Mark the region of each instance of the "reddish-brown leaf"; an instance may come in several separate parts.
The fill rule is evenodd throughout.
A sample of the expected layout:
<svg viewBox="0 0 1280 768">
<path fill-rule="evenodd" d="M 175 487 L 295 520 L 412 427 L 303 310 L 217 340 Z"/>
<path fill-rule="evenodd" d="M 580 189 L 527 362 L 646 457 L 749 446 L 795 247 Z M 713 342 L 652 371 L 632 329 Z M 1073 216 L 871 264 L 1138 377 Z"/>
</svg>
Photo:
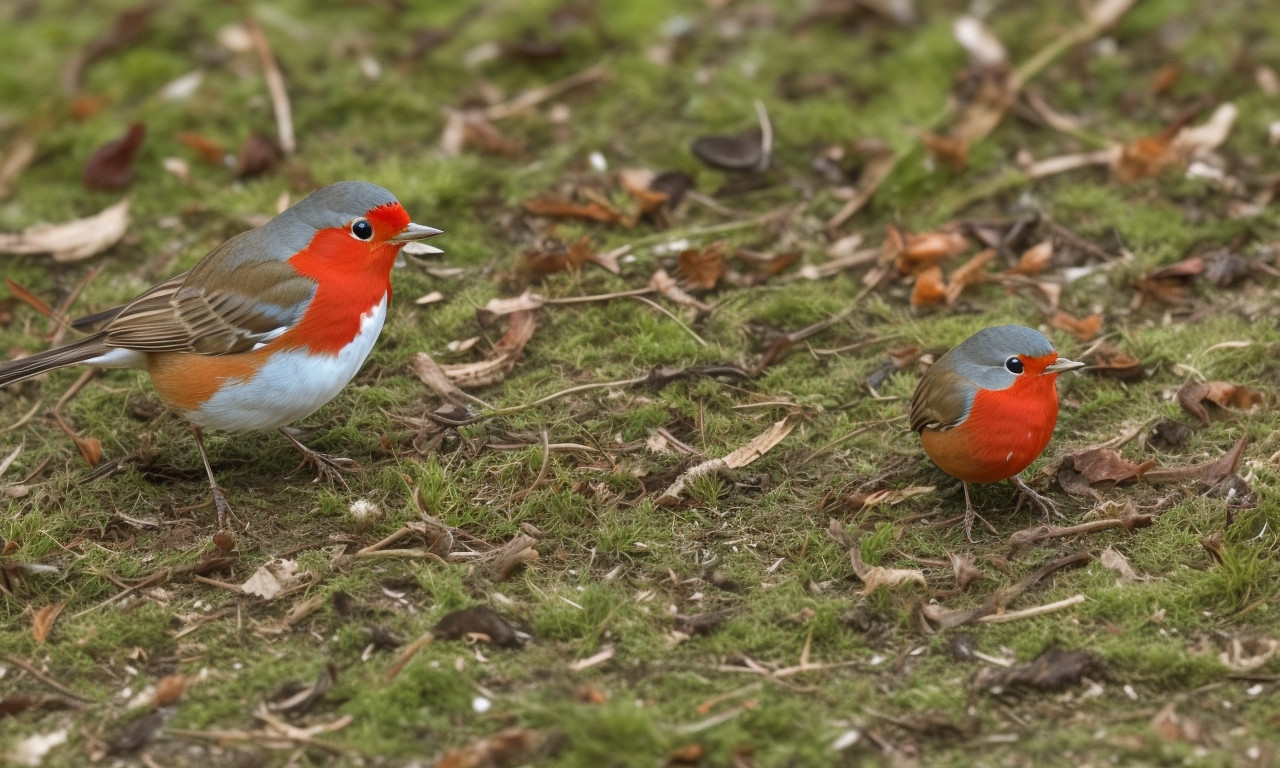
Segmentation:
<svg viewBox="0 0 1280 768">
<path fill-rule="evenodd" d="M 1206 401 L 1220 407 L 1248 411 L 1263 401 L 1263 395 L 1260 391 L 1247 387 L 1238 386 L 1225 381 L 1199 382 L 1192 381 L 1183 386 L 1178 392 L 1177 397 L 1180 405 L 1189 413 L 1206 425 L 1210 423 L 1210 414 L 1205 405 Z"/>
<path fill-rule="evenodd" d="M 726 272 L 726 263 L 723 255 L 724 241 L 719 241 L 701 249 L 686 249 L 677 256 L 677 268 L 688 288 L 698 290 L 712 290 Z"/>
<path fill-rule="evenodd" d="M 1054 248 L 1051 240 L 1045 240 L 1030 248 L 1022 254 L 1017 265 L 1006 270 L 1004 274 L 1015 274 L 1029 276 L 1037 275 L 1047 269 L 1053 258 Z"/>
<path fill-rule="evenodd" d="M 919 307 L 942 302 L 947 297 L 941 268 L 935 264 L 919 270 L 916 274 L 910 301 L 911 307 Z"/>
<path fill-rule="evenodd" d="M 921 137 L 922 144 L 938 162 L 956 171 L 962 171 L 967 167 L 969 143 L 962 139 L 958 139 L 929 132 L 925 132 Z"/>
<path fill-rule="evenodd" d="M 180 132 L 176 136 L 179 142 L 196 152 L 206 164 L 213 166 L 222 166 L 226 155 L 224 148 L 217 142 L 202 134 L 195 132 Z"/>
<path fill-rule="evenodd" d="M 954 305 L 962 293 L 968 286 L 977 284 L 983 281 L 985 268 L 997 255 L 996 249 L 985 249 L 972 257 L 964 264 L 954 270 L 946 287 L 946 300 L 949 305 Z"/>
<path fill-rule="evenodd" d="M 968 241 L 961 233 L 928 232 L 917 234 L 906 234 L 902 240 L 902 248 L 897 261 L 899 272 L 910 273 L 920 268 L 959 254 L 968 248 Z"/>
<path fill-rule="evenodd" d="M 1140 359 L 1122 352 L 1107 344 L 1100 344 L 1095 351 L 1091 364 L 1085 371 L 1111 377 L 1124 381 L 1134 381 L 1142 378 L 1145 374 Z"/>
<path fill-rule="evenodd" d="M 255 131 L 251 131 L 247 136 L 238 158 L 236 175 L 241 178 L 257 175 L 265 171 L 281 158 L 280 150 L 273 140 Z"/>
<path fill-rule="evenodd" d="M 103 96 L 88 94 L 78 94 L 72 99 L 70 111 L 73 121 L 82 122 L 99 113 L 106 107 L 107 101 Z"/>
<path fill-rule="evenodd" d="M 183 674 L 172 674 L 162 678 L 157 682 L 152 702 L 156 706 L 168 706 L 176 703 L 182 698 L 187 681 Z"/>
<path fill-rule="evenodd" d="M 1087 341 L 1095 337 L 1100 330 L 1102 321 L 1101 315 L 1093 314 L 1081 319 L 1075 317 L 1063 311 L 1058 311 L 1050 320 L 1049 324 L 1053 328 L 1069 332 L 1076 336 L 1080 341 Z"/>
<path fill-rule="evenodd" d="M 1115 155 L 1112 165 L 1112 173 L 1118 182 L 1125 184 L 1153 177 L 1165 168 L 1181 159 L 1173 144 L 1173 135 L 1166 132 L 1158 135 L 1143 137 L 1129 144 L 1123 145 Z"/>
<path fill-rule="evenodd" d="M 32 636 L 38 644 L 44 644 L 55 620 L 65 607 L 67 603 L 63 602 L 46 606 L 32 611 Z"/>
<path fill-rule="evenodd" d="M 558 195 L 542 195 L 525 201 L 524 208 L 533 215 L 555 218 L 578 218 L 609 223 L 619 223 L 623 218 L 621 212 L 614 208 L 606 206 L 597 201 L 578 203 Z"/>
<path fill-rule="evenodd" d="M 128 185 L 134 176 L 134 164 L 138 149 L 146 135 L 145 125 L 141 123 L 134 123 L 122 138 L 106 143 L 93 152 L 88 159 L 82 171 L 82 182 L 87 189 L 99 191 L 118 190 Z"/>
</svg>

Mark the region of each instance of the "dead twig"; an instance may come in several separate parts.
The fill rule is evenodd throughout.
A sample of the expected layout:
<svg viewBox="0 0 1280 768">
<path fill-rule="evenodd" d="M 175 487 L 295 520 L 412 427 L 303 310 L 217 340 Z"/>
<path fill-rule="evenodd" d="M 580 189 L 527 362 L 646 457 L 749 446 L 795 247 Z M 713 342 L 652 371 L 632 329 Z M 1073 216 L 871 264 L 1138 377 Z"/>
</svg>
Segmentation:
<svg viewBox="0 0 1280 768">
<path fill-rule="evenodd" d="M 253 14 L 246 10 L 243 21 L 261 65 L 276 120 L 281 151 L 287 156 L 293 154 L 296 148 L 296 144 L 292 119 L 291 106 L 284 80 L 275 58 L 268 39 Z"/>
<path fill-rule="evenodd" d="M 11 663 L 19 667 L 43 684 L 74 700 L 87 703 L 96 703 L 94 699 L 86 697 L 76 692 L 34 667 L 29 661 L 10 653 L 5 658 Z"/>
</svg>

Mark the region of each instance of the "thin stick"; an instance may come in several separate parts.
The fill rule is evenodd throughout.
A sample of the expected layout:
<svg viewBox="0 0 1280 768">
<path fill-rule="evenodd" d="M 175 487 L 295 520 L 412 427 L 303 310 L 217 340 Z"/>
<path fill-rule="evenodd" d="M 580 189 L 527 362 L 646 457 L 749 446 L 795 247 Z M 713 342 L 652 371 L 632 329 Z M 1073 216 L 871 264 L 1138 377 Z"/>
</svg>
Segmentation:
<svg viewBox="0 0 1280 768">
<path fill-rule="evenodd" d="M 1052 603 L 1011 612 L 989 615 L 978 618 L 976 622 L 987 623 L 1003 623 L 1046 614 L 1085 602 L 1086 598 L 1083 594 L 1078 594 L 1072 597 Z"/>
<path fill-rule="evenodd" d="M 37 669 L 29 662 L 13 654 L 5 656 L 8 661 L 21 668 L 33 677 L 42 683 L 70 698 L 87 703 L 96 703 L 95 700 L 84 696 L 63 685 Z"/>
<path fill-rule="evenodd" d="M 482 111 L 488 120 L 495 121 L 519 114 L 541 103 L 565 92 L 603 79 L 607 74 L 603 66 L 598 64 L 590 68 L 546 85 L 526 91 L 510 100 L 487 107 Z"/>
<path fill-rule="evenodd" d="M 267 38 L 254 16 L 246 10 L 244 17 L 244 24 L 258 56 L 270 96 L 277 124 L 278 136 L 283 153 L 288 156 L 295 151 L 296 145 L 291 112 L 291 106 L 283 78 Z"/>
<path fill-rule="evenodd" d="M 480 414 L 479 419 L 485 419 L 517 413 L 555 400 L 570 394 L 596 389 L 620 386 L 631 386 L 645 381 L 650 377 L 646 375 L 623 380 L 590 383 L 576 386 L 556 392 L 534 401 L 504 408 L 497 409 Z"/>
<path fill-rule="evenodd" d="M 758 119 L 761 132 L 761 155 L 756 170 L 762 172 L 768 169 L 771 161 L 773 142 L 773 131 L 770 119 L 764 104 L 761 100 L 756 99 L 754 104 Z"/>
</svg>

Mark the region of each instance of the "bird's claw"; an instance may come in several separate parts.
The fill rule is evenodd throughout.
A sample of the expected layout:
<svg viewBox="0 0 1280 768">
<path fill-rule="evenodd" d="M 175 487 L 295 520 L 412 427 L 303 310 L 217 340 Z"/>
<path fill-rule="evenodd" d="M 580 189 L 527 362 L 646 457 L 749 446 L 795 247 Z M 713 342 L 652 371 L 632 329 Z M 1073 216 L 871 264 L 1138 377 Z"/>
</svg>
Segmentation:
<svg viewBox="0 0 1280 768">
<path fill-rule="evenodd" d="M 1023 498 L 1036 506 L 1047 519 L 1054 516 L 1065 517 L 1053 500 L 1037 492 L 1031 488 L 1016 475 L 1009 479 L 1011 484 L 1020 492 L 1019 506 Z"/>
<path fill-rule="evenodd" d="M 342 474 L 356 471 L 359 467 L 358 463 L 349 458 L 320 453 L 309 449 L 304 449 L 303 462 L 299 465 L 299 469 L 305 466 L 310 467 L 316 475 L 316 480 L 341 485 L 345 488 L 349 487 Z"/>
</svg>

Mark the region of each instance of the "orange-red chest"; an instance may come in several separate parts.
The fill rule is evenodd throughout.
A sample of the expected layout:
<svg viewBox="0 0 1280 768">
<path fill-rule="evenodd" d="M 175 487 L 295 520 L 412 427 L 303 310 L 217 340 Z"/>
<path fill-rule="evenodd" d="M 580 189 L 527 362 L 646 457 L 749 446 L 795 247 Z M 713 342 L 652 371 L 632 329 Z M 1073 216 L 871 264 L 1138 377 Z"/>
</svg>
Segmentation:
<svg viewBox="0 0 1280 768">
<path fill-rule="evenodd" d="M 1018 474 L 1040 455 L 1050 440 L 1058 416 L 1058 403 L 1055 374 L 1040 374 L 1021 379 L 1005 390 L 978 390 L 967 418 L 959 425 L 945 432 L 926 429 L 921 432 L 921 439 L 927 455 L 945 472 L 966 482 L 995 482 Z"/>
</svg>

